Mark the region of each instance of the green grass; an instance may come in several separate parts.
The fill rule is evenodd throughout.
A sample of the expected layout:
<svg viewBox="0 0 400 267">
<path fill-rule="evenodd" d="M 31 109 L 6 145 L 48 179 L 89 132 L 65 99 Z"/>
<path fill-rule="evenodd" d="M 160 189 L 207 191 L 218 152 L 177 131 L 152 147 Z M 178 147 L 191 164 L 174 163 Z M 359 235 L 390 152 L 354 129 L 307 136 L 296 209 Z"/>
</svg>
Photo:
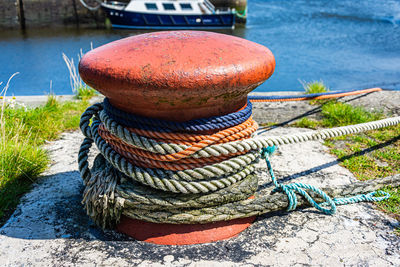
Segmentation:
<svg viewBox="0 0 400 267">
<path fill-rule="evenodd" d="M 398 125 L 376 130 L 374 130 L 359 134 L 354 134 L 335 138 L 326 141 L 325 143 L 330 149 L 331 153 L 332 153 L 341 159 L 341 164 L 348 169 L 360 180 L 365 180 L 379 178 L 400 173 L 400 125 Z"/>
<path fill-rule="evenodd" d="M 308 94 L 321 93 L 330 91 L 329 90 L 329 88 L 322 82 L 324 81 L 312 81 L 312 82 L 305 83 L 307 82 L 302 82 L 303 88 L 305 89 L 305 93 Z"/>
<path fill-rule="evenodd" d="M 330 148 L 330 152 L 338 157 L 341 165 L 351 171 L 357 179 L 362 180 L 378 179 L 400 173 L 400 125 L 388 127 L 376 130 L 368 131 L 364 133 L 348 135 L 331 139 L 325 141 L 325 144 Z M 394 216 L 400 221 L 400 187 L 395 188 L 387 188 L 383 190 L 391 194 L 391 199 L 376 203 L 377 207 L 385 212 Z M 400 228 L 396 231 L 400 234 Z"/>
<path fill-rule="evenodd" d="M 11 213 L 11 212 L 18 203 L 19 197 L 29 189 L 31 183 L 45 170 L 49 160 L 45 151 L 36 144 L 33 144 L 28 141 L 31 135 L 25 136 L 22 135 L 22 125 L 18 125 L 19 129 L 14 129 L 14 135 L 7 133 L 2 137 L 5 136 L 0 145 L 0 218 L 0 225 L 3 220 L 3 216 Z"/>
<path fill-rule="evenodd" d="M 22 108 L 12 109 L 5 109 L 4 113 L 6 122 L 6 130 L 10 131 L 10 133 L 17 132 L 24 136 L 28 136 L 31 131 L 31 138 L 29 138 L 29 143 L 41 145 L 47 140 L 53 140 L 58 137 L 61 132 L 78 127 L 81 114 L 89 104 L 87 101 L 70 101 L 61 103 L 57 101 L 52 97 L 49 97 L 49 99 L 45 105 L 32 109 L 28 109 L 26 110 Z M 23 127 L 15 127 L 21 123 Z"/>
<path fill-rule="evenodd" d="M 391 187 L 388 187 L 383 189 L 383 190 L 391 195 L 391 198 L 387 200 L 378 202 L 376 203 L 377 207 L 384 211 L 394 215 L 399 222 L 400 220 L 400 189 L 399 187 L 395 188 Z M 400 235 L 400 228 L 398 228 L 396 232 Z"/>
<path fill-rule="evenodd" d="M 96 91 L 92 88 L 85 85 L 86 86 L 82 86 L 76 89 L 75 98 L 81 100 L 88 100 L 97 95 L 97 91 Z"/>
<path fill-rule="evenodd" d="M 294 126 L 298 127 L 316 129 L 320 127 L 333 127 L 349 125 L 363 123 L 381 119 L 385 116 L 380 112 L 370 112 L 366 110 L 362 107 L 355 107 L 345 103 L 334 101 L 329 101 L 321 106 L 321 110 L 322 120 L 311 119 L 304 117 L 293 124 Z"/>
<path fill-rule="evenodd" d="M 81 113 L 90 105 L 85 101 L 74 101 L 59 103 L 54 96 L 49 96 L 47 103 L 45 105 L 35 108 L 13 107 L 4 105 L 2 109 L 0 123 L 1 134 L 0 151 L 1 155 L 0 162 L 0 225 L 14 209 L 18 203 L 21 195 L 29 190 L 30 186 L 47 167 L 49 160 L 47 153 L 40 147 L 48 140 L 54 140 L 64 131 L 78 128 Z"/>
<path fill-rule="evenodd" d="M 301 82 L 305 91 L 305 94 L 311 94 L 328 92 L 330 89 L 322 82 L 324 81 L 312 81 L 312 82 L 305 83 L 307 82 Z M 315 104 L 321 104 L 325 103 L 330 100 L 309 100 L 310 104 L 314 105 Z"/>
<path fill-rule="evenodd" d="M 330 101 L 322 106 L 322 112 L 323 120 L 322 122 L 323 126 L 328 127 L 341 126 L 362 123 L 381 119 L 384 115 L 382 113 L 374 112 L 370 112 L 366 111 L 363 107 L 354 107 L 348 104 L 334 101 Z"/>
<path fill-rule="evenodd" d="M 297 127 L 304 128 L 316 129 L 321 126 L 321 122 L 317 120 L 313 119 L 310 119 L 306 117 L 303 117 L 303 118 L 295 122 L 293 125 Z"/>
<path fill-rule="evenodd" d="M 353 134 L 325 140 L 325 145 L 329 147 L 331 153 L 338 157 L 341 165 L 351 171 L 357 179 L 362 180 L 378 179 L 400 173 L 400 125 L 377 129 L 358 134 Z M 305 117 L 292 124 L 297 127 L 316 129 L 342 126 L 368 122 L 384 118 L 383 112 L 370 112 L 361 107 L 355 107 L 345 103 L 340 102 L 333 100 L 322 103 L 321 110 L 322 120 L 309 119 Z M 378 208 L 394 216 L 400 221 L 400 187 L 396 188 L 386 188 L 385 191 L 391 193 L 391 198 L 385 201 L 376 203 Z M 307 84 L 308 92 L 313 93 L 319 92 L 324 90 L 322 84 Z M 400 236 L 400 228 L 396 230 Z"/>
</svg>

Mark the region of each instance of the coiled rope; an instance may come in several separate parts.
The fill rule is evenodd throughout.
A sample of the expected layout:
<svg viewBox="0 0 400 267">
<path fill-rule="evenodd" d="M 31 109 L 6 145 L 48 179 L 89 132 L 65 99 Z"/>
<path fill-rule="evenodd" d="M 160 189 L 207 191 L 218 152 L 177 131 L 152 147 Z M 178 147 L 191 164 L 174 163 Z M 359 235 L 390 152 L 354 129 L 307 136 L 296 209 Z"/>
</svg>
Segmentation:
<svg viewBox="0 0 400 267">
<path fill-rule="evenodd" d="M 153 119 L 132 114 L 123 111 L 113 107 L 106 97 L 104 100 L 104 110 L 110 118 L 123 125 L 136 128 L 143 129 L 167 132 L 177 131 L 192 132 L 196 132 L 211 131 L 223 129 L 230 127 L 232 127 L 244 122 L 249 119 L 252 113 L 252 105 L 250 100 L 244 108 L 236 112 L 225 115 L 200 119 L 196 119 L 185 122 L 177 122 Z"/>
<path fill-rule="evenodd" d="M 377 201 L 388 198 L 388 194 L 377 198 L 375 192 L 342 199 L 330 199 L 335 196 L 345 196 L 370 192 L 390 183 L 393 185 L 400 184 L 400 177 L 375 180 L 367 183 L 356 183 L 333 190 L 328 188 L 321 189 L 299 183 L 280 185 L 274 176 L 269 159 L 274 146 L 322 139 L 390 126 L 400 123 L 400 116 L 367 123 L 288 135 L 267 137 L 263 136 L 252 137 L 258 125 L 251 118 L 250 102 L 240 111 L 227 115 L 182 123 L 174 123 L 145 118 L 127 114 L 112 107 L 106 98 L 105 103 L 98 103 L 88 108 L 81 117 L 80 127 L 85 137 L 78 155 L 79 169 L 85 185 L 83 202 L 88 213 L 101 227 L 112 227 L 123 214 L 131 218 L 160 223 L 204 223 L 252 216 L 286 208 L 290 210 L 306 203 L 303 198 L 297 200 L 296 193 L 302 195 L 308 203 L 324 213 L 333 214 L 337 205 L 366 201 Z M 255 166 L 260 158 L 265 158 L 275 188 L 268 187 L 259 189 Z M 101 152 L 96 156 L 92 169 L 89 168 L 88 155 L 93 142 Z M 211 134 L 203 134 L 205 129 L 214 129 Z M 232 126 L 227 118 L 237 123 Z M 287 194 L 273 194 L 278 191 L 282 191 Z M 120 124 L 126 121 L 129 125 Z M 196 123 L 203 126 L 197 128 Z"/>
</svg>

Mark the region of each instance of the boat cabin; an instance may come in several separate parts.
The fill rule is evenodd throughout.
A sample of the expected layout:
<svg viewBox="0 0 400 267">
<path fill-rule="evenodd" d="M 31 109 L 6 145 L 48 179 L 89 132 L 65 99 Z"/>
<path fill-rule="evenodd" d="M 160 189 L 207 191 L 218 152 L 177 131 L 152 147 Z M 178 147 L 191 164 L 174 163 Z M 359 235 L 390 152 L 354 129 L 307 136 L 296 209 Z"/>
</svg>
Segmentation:
<svg viewBox="0 0 400 267">
<path fill-rule="evenodd" d="M 146 0 L 133 0 L 128 3 L 119 2 L 115 1 L 106 1 L 105 4 L 109 6 L 112 6 L 116 9 L 134 12 L 148 13 L 157 14 L 172 14 L 170 13 L 179 14 L 212 14 L 219 13 L 221 10 L 216 9 L 212 3 L 208 0 Z M 231 11 L 225 8 L 222 12 L 227 12 Z"/>
<path fill-rule="evenodd" d="M 113 27 L 122 28 L 157 29 L 179 29 L 218 28 L 233 28 L 235 20 L 235 10 L 230 8 L 226 9 L 216 9 L 212 3 L 208 0 L 132 0 L 128 3 L 113 1 L 106 1 L 101 5 L 110 19 Z"/>
</svg>

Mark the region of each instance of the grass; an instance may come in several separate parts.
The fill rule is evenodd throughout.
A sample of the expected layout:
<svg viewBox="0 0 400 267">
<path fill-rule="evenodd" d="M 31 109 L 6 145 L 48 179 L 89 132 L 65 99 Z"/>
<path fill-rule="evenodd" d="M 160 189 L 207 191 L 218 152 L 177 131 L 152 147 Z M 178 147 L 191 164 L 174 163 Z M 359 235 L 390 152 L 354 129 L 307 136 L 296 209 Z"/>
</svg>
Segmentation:
<svg viewBox="0 0 400 267">
<path fill-rule="evenodd" d="M 1 155 L 0 162 L 0 226 L 5 221 L 15 208 L 18 203 L 21 196 L 30 189 L 31 185 L 46 168 L 49 162 L 49 158 L 42 146 L 46 141 L 53 140 L 57 138 L 59 134 L 67 130 L 76 129 L 79 125 L 80 115 L 89 105 L 88 100 L 97 94 L 95 90 L 86 85 L 79 76 L 73 58 L 69 59 L 64 53 L 62 55 L 69 71 L 71 87 L 76 99 L 81 101 L 58 102 L 55 96 L 49 95 L 46 105 L 35 108 L 27 108 L 15 101 L 15 97 L 8 101 L 5 97 L 10 81 L 16 74 L 11 77 L 0 94 L 0 99 L 2 103 L 0 117 L 0 151 Z M 83 55 L 82 49 L 78 55 L 78 61 Z"/>
<path fill-rule="evenodd" d="M 323 118 L 322 125 L 325 127 L 329 127 L 349 125 L 354 124 L 363 123 L 376 120 L 383 118 L 383 114 L 376 112 L 370 112 L 366 111 L 363 107 L 354 107 L 348 104 L 340 102 L 334 101 L 330 101 L 322 106 L 322 112 Z"/>
<path fill-rule="evenodd" d="M 310 119 L 306 117 L 304 117 L 294 123 L 293 125 L 297 127 L 303 128 L 316 129 L 322 125 L 323 124 L 319 121 L 314 119 Z"/>
<path fill-rule="evenodd" d="M 376 179 L 400 173 L 400 125 L 397 125 L 377 130 L 374 130 L 359 134 L 355 134 L 334 138 L 326 141 L 325 144 L 330 148 L 330 152 L 338 157 L 341 165 L 351 171 L 357 179 L 362 180 Z M 390 187 L 383 189 L 391 195 L 390 199 L 375 203 L 378 208 L 387 213 L 390 214 L 400 221 L 400 187 L 393 188 Z M 395 231 L 400 235 L 400 228 Z"/>
<path fill-rule="evenodd" d="M 70 81 L 70 85 L 76 99 L 83 100 L 88 100 L 94 96 L 98 93 L 92 88 L 85 84 L 80 77 L 76 68 L 75 63 L 73 58 L 70 58 L 63 53 L 62 52 L 62 56 L 64 61 L 65 62 L 69 72 Z M 78 55 L 78 61 L 82 58 L 83 54 L 82 49 L 81 49 L 79 54 Z"/>
<path fill-rule="evenodd" d="M 353 134 L 325 140 L 325 145 L 329 147 L 331 153 L 338 157 L 341 165 L 351 171 L 357 179 L 362 180 L 378 179 L 400 173 L 400 125 L 377 129 L 358 134 Z M 322 119 L 318 120 L 305 117 L 297 121 L 292 125 L 299 127 L 315 129 L 341 126 L 362 123 L 377 120 L 384 118 L 383 112 L 370 112 L 361 107 L 356 107 L 334 100 L 328 100 L 330 101 L 320 102 Z M 377 202 L 376 206 L 383 211 L 394 216 L 400 221 L 400 187 L 394 188 L 388 187 L 383 190 L 391 194 L 391 198 L 381 202 Z M 320 82 L 305 84 L 306 93 L 312 93 L 323 92 L 325 86 Z M 395 231 L 400 235 L 400 228 Z"/>
<path fill-rule="evenodd" d="M 46 141 L 55 139 L 64 131 L 78 128 L 80 115 L 89 105 L 87 101 L 72 101 L 59 103 L 54 96 L 49 96 L 46 104 L 36 108 L 28 108 L 19 105 L 15 105 L 15 102 L 7 102 L 3 96 L 0 118 L 0 151 L 1 155 L 0 160 L 0 226 L 5 221 L 15 208 L 18 203 L 21 196 L 30 189 L 31 185 L 46 168 L 49 162 L 49 158 L 45 150 L 41 147 Z M 3 91 L 7 91 L 8 85 L 7 85 Z"/>
<path fill-rule="evenodd" d="M 30 143 L 41 145 L 47 140 L 53 140 L 57 138 L 61 132 L 77 128 L 79 124 L 80 115 L 85 109 L 89 105 L 87 101 L 69 101 L 60 103 L 52 96 L 50 96 L 46 104 L 42 106 L 33 109 L 13 108 L 6 108 L 4 112 L 7 126 L 6 127 L 10 133 L 16 132 L 24 136 L 28 137 L 31 132 Z M 23 126 L 19 128 L 15 126 L 20 124 Z"/>
<path fill-rule="evenodd" d="M 381 201 L 376 203 L 376 206 L 383 211 L 394 215 L 395 218 L 399 221 L 400 221 L 400 189 L 399 187 L 395 188 L 391 187 L 388 187 L 383 189 L 383 190 L 391 195 L 391 197 L 389 200 Z M 396 229 L 396 234 L 400 235 L 400 228 Z"/>
<path fill-rule="evenodd" d="M 305 91 L 306 94 L 310 94 L 319 93 L 328 92 L 329 90 L 328 86 L 325 85 L 323 81 L 313 81 L 311 82 L 301 82 Z"/>
<path fill-rule="evenodd" d="M 400 134 L 400 125 L 395 126 L 353 135 L 348 135 L 326 140 L 325 143 L 330 149 L 331 153 L 342 159 L 341 164 L 352 172 L 358 179 L 364 180 L 388 176 L 400 172 L 400 145 L 397 139 Z M 305 117 L 293 124 L 298 127 L 316 129 L 326 127 L 333 127 L 349 125 L 368 122 L 381 119 L 385 116 L 380 112 L 370 112 L 361 107 L 354 107 L 348 104 L 335 101 L 330 101 L 322 105 L 321 109 L 322 119 L 320 120 L 310 119 Z M 373 150 L 369 153 L 364 153 L 363 150 Z M 389 143 L 387 147 L 383 145 Z"/>
<path fill-rule="evenodd" d="M 92 88 L 85 85 L 82 86 L 76 89 L 75 98 L 81 100 L 89 100 L 93 97 L 97 95 L 97 91 L 96 91 Z"/>
<path fill-rule="evenodd" d="M 305 94 L 311 94 L 322 93 L 330 91 L 329 87 L 325 85 L 323 81 L 316 81 L 308 82 L 301 81 L 302 85 L 305 91 Z M 313 105 L 316 104 L 321 104 L 325 103 L 330 100 L 310 100 L 309 103 Z"/>
<path fill-rule="evenodd" d="M 347 168 L 360 180 L 366 180 L 384 177 L 400 173 L 400 125 L 397 125 L 381 129 L 369 131 L 364 133 L 348 135 L 327 140 L 325 143 L 330 149 L 331 153 L 332 153 L 341 159 L 341 165 Z"/>
<path fill-rule="evenodd" d="M 4 219 L 2 218 L 11 213 L 11 212 L 19 202 L 19 197 L 24 193 L 29 190 L 31 183 L 45 170 L 49 160 L 45 151 L 36 144 L 29 144 L 29 140 L 32 136 L 31 132 L 28 136 L 22 134 L 23 124 L 15 125 L 14 132 L 16 135 L 7 134 L 2 133 L 2 139 L 0 145 L 0 151 L 1 155 L 0 160 L 0 226 Z"/>
<path fill-rule="evenodd" d="M 308 119 L 310 118 L 304 117 L 292 125 L 298 127 L 316 129 L 320 127 L 332 127 L 349 125 L 368 122 L 381 119 L 385 116 L 380 112 L 370 112 L 366 110 L 362 107 L 355 107 L 345 103 L 340 102 L 333 100 L 327 102 L 321 106 L 321 110 L 322 120 Z"/>
</svg>

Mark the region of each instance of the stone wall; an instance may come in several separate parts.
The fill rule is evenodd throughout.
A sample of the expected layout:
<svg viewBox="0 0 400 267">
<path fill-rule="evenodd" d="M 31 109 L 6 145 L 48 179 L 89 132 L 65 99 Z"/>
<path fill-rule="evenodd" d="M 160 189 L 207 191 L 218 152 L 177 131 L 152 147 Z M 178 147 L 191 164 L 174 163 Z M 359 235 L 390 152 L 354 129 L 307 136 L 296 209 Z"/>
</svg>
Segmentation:
<svg viewBox="0 0 400 267">
<path fill-rule="evenodd" d="M 21 28 L 21 21 L 25 21 L 26 28 L 37 27 L 62 26 L 73 25 L 86 25 L 91 26 L 104 27 L 105 19 L 105 13 L 100 9 L 96 11 L 90 11 L 81 4 L 79 0 L 0 0 L 0 28 Z M 236 10 L 244 10 L 247 4 L 247 0 L 212 0 L 210 1 L 218 7 L 223 6 L 228 6 L 236 8 Z M 89 6 L 96 6 L 97 2 L 94 0 L 84 0 Z M 20 7 L 19 3 L 23 3 Z M 23 10 L 23 16 L 21 13 Z"/>
<path fill-rule="evenodd" d="M 20 10 L 17 2 L 22 1 L 23 5 L 23 9 L 26 27 L 33 27 L 77 25 L 90 25 L 104 27 L 105 17 L 101 10 L 95 11 L 91 11 L 82 6 L 79 0 L 0 0 L 0 28 L 6 28 L 12 27 L 16 28 L 20 27 L 19 17 L 21 17 L 19 13 Z M 89 4 L 95 6 L 97 2 L 85 0 Z"/>
<path fill-rule="evenodd" d="M 0 27 L 5 28 L 12 28 L 17 27 L 19 26 L 18 17 L 18 12 L 17 1 L 15 0 L 1 0 L 0 3 Z"/>
</svg>

